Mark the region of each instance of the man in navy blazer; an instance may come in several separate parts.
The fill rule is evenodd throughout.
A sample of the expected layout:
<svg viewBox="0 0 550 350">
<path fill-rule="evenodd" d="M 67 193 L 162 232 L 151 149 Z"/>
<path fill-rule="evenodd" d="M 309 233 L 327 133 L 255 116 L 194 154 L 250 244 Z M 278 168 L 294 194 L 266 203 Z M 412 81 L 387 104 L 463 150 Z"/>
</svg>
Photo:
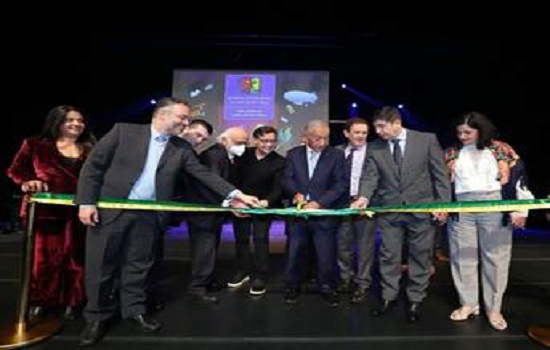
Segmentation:
<svg viewBox="0 0 550 350">
<path fill-rule="evenodd" d="M 312 120 L 306 126 L 304 131 L 305 145 L 296 147 L 289 151 L 286 158 L 282 184 L 285 197 L 291 199 L 293 203 L 301 206 L 305 209 L 321 209 L 343 208 L 347 203 L 349 188 L 349 177 L 345 167 L 344 151 L 328 146 L 329 136 L 329 127 L 327 122 L 320 120 Z M 337 306 L 338 298 L 335 289 L 335 236 L 338 225 L 337 217 L 323 216 L 313 216 L 306 219 L 300 218 L 292 218 L 287 221 L 287 236 L 287 259 L 285 271 L 286 287 L 284 301 L 288 304 L 296 303 L 299 297 L 302 272 L 300 268 L 311 237 L 315 248 L 318 274 L 317 279 L 319 289 L 324 300 L 331 306 Z"/>
<path fill-rule="evenodd" d="M 132 320 L 141 332 L 154 332 L 161 328 L 161 324 L 146 314 L 146 288 L 158 243 L 158 235 L 162 234 L 168 222 L 166 213 L 156 211 L 97 208 L 96 203 L 102 198 L 157 200 L 170 200 L 174 198 L 176 186 L 184 174 L 198 179 L 221 196 L 232 201 L 232 206 L 259 206 L 257 198 L 244 194 L 202 165 L 188 142 L 177 136 L 187 124 L 191 109 L 187 102 L 174 98 L 165 98 L 158 102 L 153 112 L 152 123 L 147 125 L 127 124 L 116 124 L 96 145 L 87 159 L 80 174 L 75 202 L 79 207 L 79 219 L 89 227 L 86 238 L 85 286 L 88 301 L 83 313 L 87 322 L 80 340 L 79 346 L 91 346 L 101 338 L 106 328 L 106 323 L 117 311 L 110 298 L 114 280 L 120 278 L 120 310 L 123 318 Z"/>
</svg>

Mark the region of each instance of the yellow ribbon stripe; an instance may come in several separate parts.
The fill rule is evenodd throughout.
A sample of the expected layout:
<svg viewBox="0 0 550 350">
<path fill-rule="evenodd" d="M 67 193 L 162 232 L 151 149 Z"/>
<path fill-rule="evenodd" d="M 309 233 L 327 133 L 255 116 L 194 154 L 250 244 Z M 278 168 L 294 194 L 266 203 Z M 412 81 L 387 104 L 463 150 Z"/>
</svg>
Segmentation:
<svg viewBox="0 0 550 350">
<path fill-rule="evenodd" d="M 295 208 L 273 209 L 250 208 L 244 209 L 227 208 L 216 206 L 201 205 L 169 201 L 130 200 L 122 199 L 104 199 L 96 203 L 99 208 L 141 210 L 184 212 L 222 212 L 235 211 L 250 214 L 262 214 L 304 216 L 334 215 L 338 216 L 364 214 L 371 216 L 375 213 L 396 212 L 418 213 L 441 212 L 455 213 L 460 212 L 507 212 L 531 210 L 550 209 L 550 199 L 514 200 L 479 201 L 416 204 L 412 205 L 373 207 L 363 210 L 346 208 L 342 209 L 304 209 L 299 206 Z M 74 206 L 74 196 L 65 194 L 39 193 L 31 197 L 30 202 L 54 205 Z"/>
</svg>

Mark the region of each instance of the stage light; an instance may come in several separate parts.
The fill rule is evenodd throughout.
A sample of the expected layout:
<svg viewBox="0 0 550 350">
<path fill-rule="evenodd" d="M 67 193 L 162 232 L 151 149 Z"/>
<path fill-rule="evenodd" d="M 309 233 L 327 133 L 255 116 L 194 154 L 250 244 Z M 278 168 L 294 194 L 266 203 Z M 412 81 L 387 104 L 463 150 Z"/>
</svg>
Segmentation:
<svg viewBox="0 0 550 350">
<path fill-rule="evenodd" d="M 399 104 L 398 103 L 397 108 L 402 109 L 404 108 L 404 105 L 403 104 Z"/>
<path fill-rule="evenodd" d="M 351 105 L 352 108 L 357 108 L 357 103 L 353 102 Z"/>
<path fill-rule="evenodd" d="M 151 103 L 149 104 L 156 105 L 157 101 L 155 99 L 151 99 L 150 102 Z"/>
<path fill-rule="evenodd" d="M 343 83 L 342 85 L 341 83 L 341 88 L 344 89 L 348 88 L 347 87 L 347 85 Z"/>
</svg>

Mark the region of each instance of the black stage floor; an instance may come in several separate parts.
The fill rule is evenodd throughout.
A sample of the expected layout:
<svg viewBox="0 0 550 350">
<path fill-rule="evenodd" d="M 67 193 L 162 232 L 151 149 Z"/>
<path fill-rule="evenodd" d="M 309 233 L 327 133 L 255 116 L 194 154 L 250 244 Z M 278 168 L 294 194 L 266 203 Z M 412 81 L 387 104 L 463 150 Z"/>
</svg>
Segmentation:
<svg viewBox="0 0 550 350">
<path fill-rule="evenodd" d="M 492 330 L 484 317 L 457 323 L 449 320 L 448 315 L 458 303 L 450 277 L 448 263 L 436 263 L 436 272 L 419 322 L 412 324 L 405 322 L 403 303 L 393 313 L 374 319 L 369 313 L 373 297 L 365 305 L 351 306 L 343 296 L 337 309 L 328 307 L 314 291 L 314 286 L 310 285 L 297 304 L 292 306 L 285 305 L 282 300 L 284 286 L 282 277 L 284 241 L 281 225 L 275 225 L 272 231 L 271 256 L 272 277 L 268 285 L 268 294 L 252 298 L 245 286 L 240 290 L 224 290 L 219 293 L 222 301 L 215 305 L 200 304 L 185 297 L 184 290 L 189 277 L 189 253 L 185 229 L 183 225 L 169 230 L 166 243 L 166 273 L 162 281 L 163 291 L 167 307 L 155 315 L 164 325 L 164 329 L 153 335 L 143 335 L 134 331 L 128 322 L 121 321 L 113 324 L 104 339 L 93 347 L 99 349 L 201 349 L 205 350 L 224 349 L 314 349 L 318 350 L 353 349 L 469 349 L 544 349 L 526 335 L 527 325 L 534 323 L 550 323 L 550 230 L 529 230 L 516 232 L 508 292 L 505 297 L 504 312 L 509 323 L 508 330 L 501 332 Z M 21 234 L 0 235 L 0 327 L 13 323 L 19 287 L 18 270 L 21 263 Z M 66 324 L 60 332 L 44 342 L 34 345 L 30 349 L 77 349 L 78 338 L 84 323 L 81 319 L 71 324 Z M 230 232 L 226 231 L 220 248 L 219 275 L 226 278 L 232 274 L 233 245 Z M 372 294 L 377 294 L 377 288 L 373 288 Z"/>
</svg>

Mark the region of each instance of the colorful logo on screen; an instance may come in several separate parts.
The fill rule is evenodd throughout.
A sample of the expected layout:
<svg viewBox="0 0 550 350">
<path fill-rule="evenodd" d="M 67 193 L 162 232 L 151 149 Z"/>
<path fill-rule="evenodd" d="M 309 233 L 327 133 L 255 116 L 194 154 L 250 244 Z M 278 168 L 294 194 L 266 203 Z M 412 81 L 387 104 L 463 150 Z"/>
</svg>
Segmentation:
<svg viewBox="0 0 550 350">
<path fill-rule="evenodd" d="M 242 92 L 251 94 L 255 93 L 259 93 L 261 89 L 261 78 L 259 77 L 243 77 L 240 84 L 241 86 L 241 90 Z"/>
</svg>

